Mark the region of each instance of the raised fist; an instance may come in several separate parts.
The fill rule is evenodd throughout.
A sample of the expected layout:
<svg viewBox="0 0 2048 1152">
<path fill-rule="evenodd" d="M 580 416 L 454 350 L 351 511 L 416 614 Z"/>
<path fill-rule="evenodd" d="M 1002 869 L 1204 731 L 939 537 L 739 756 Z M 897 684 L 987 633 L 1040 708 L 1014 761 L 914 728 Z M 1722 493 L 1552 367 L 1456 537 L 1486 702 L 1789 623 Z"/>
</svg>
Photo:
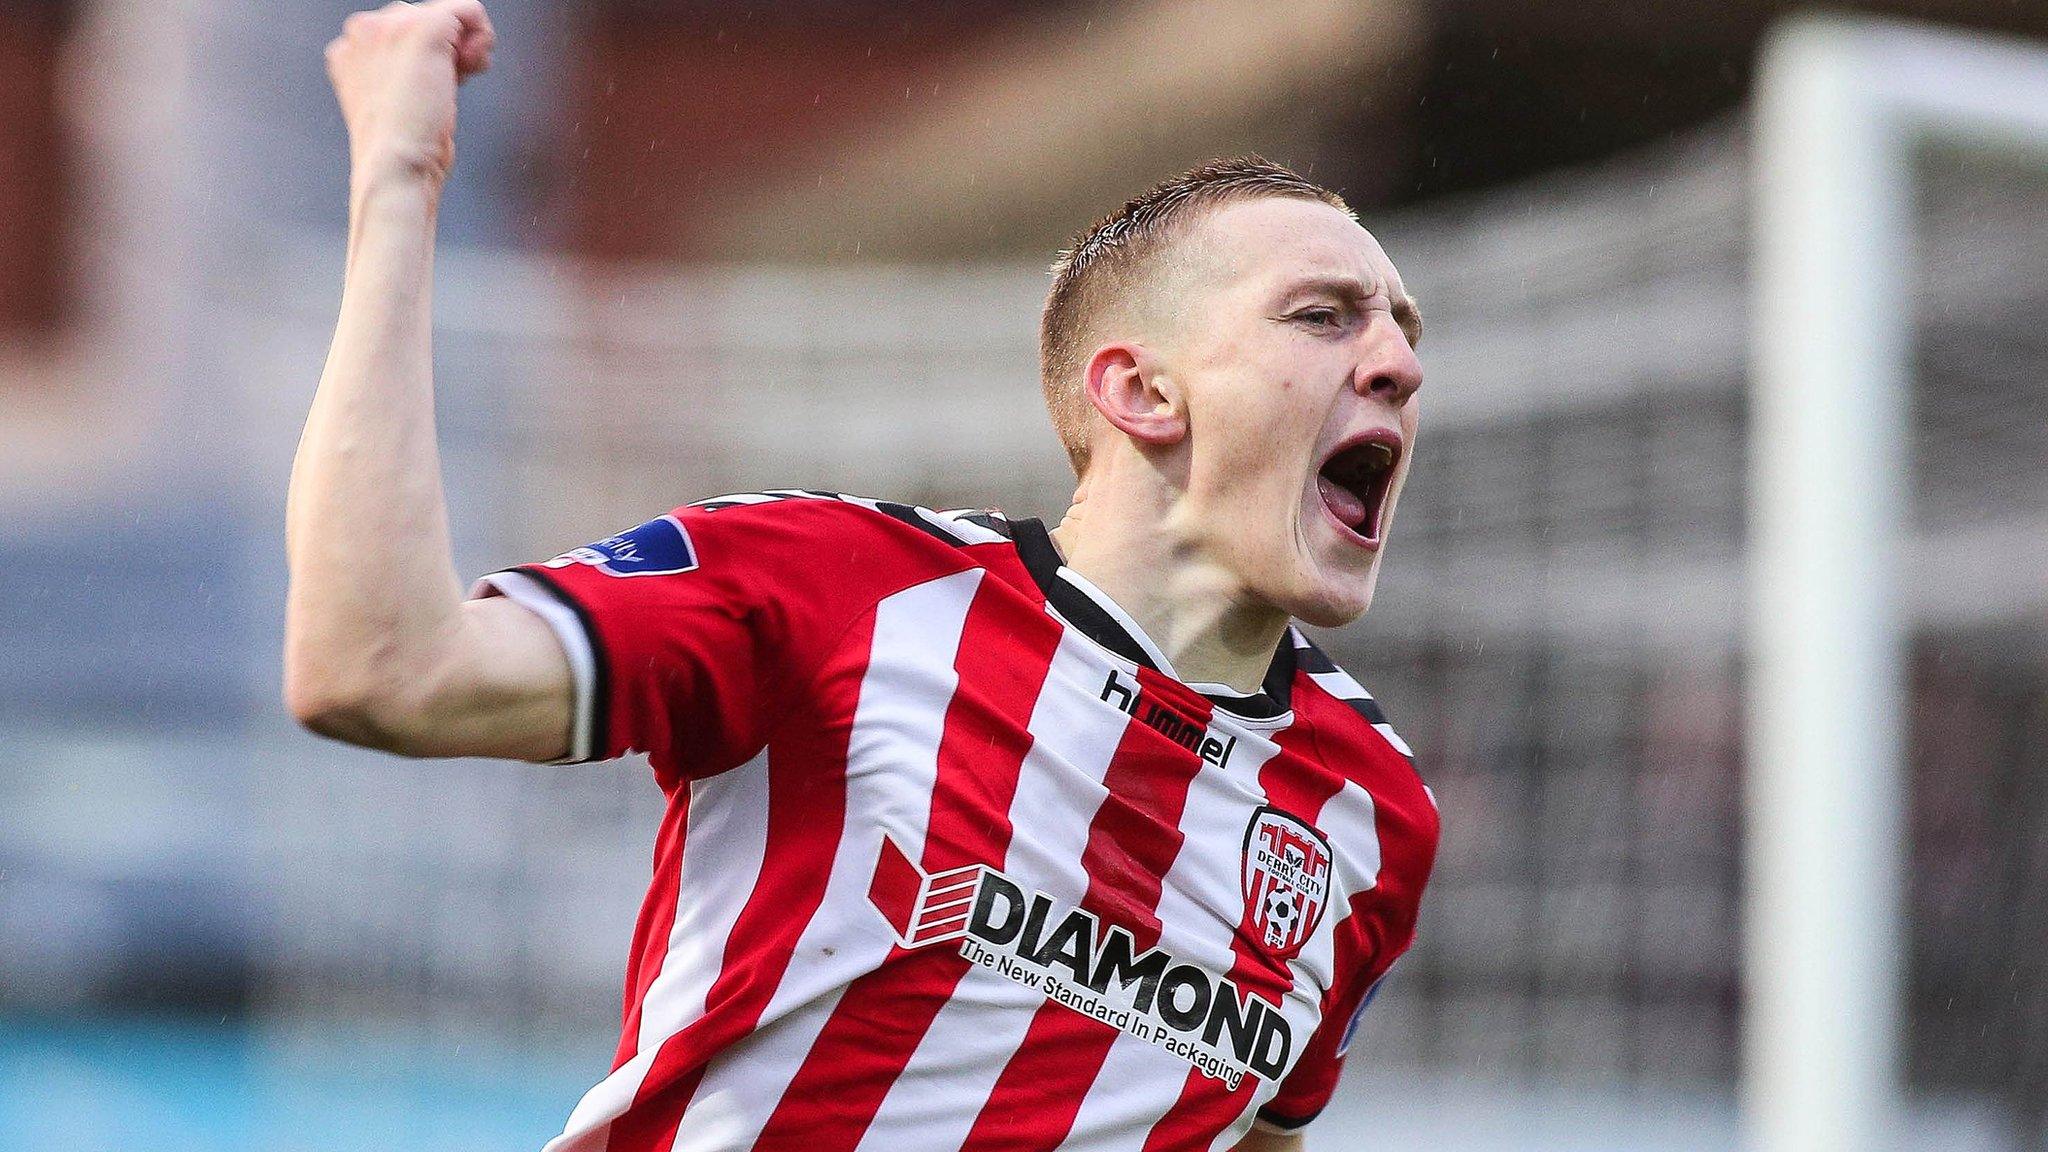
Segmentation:
<svg viewBox="0 0 2048 1152">
<path fill-rule="evenodd" d="M 387 175 L 426 179 L 438 187 L 453 166 L 457 83 L 487 68 L 495 36 L 481 0 L 430 0 L 417 4 L 396 0 L 373 12 L 358 12 L 346 18 L 340 35 L 326 46 L 326 63 L 347 127 L 356 181 Z"/>
</svg>

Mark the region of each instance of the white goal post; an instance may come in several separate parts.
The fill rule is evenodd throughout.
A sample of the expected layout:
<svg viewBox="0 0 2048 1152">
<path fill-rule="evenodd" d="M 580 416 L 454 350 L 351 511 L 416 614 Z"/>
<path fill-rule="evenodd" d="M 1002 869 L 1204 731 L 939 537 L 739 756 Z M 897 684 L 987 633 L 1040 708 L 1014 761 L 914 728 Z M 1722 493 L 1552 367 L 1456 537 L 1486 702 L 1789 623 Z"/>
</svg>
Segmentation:
<svg viewBox="0 0 2048 1152">
<path fill-rule="evenodd" d="M 1749 1146 L 1756 1152 L 1860 1152 L 1899 1146 L 1904 969 L 1906 624 L 1898 585 L 1906 520 L 1911 309 L 1915 288 L 1911 194 L 1915 147 L 1929 141 L 2048 157 L 2048 51 L 2014 42 L 1870 20 L 1804 17 L 1781 25 L 1765 48 L 1756 89 L 1752 429 L 1749 489 L 1746 898 L 1743 1087 Z"/>
</svg>

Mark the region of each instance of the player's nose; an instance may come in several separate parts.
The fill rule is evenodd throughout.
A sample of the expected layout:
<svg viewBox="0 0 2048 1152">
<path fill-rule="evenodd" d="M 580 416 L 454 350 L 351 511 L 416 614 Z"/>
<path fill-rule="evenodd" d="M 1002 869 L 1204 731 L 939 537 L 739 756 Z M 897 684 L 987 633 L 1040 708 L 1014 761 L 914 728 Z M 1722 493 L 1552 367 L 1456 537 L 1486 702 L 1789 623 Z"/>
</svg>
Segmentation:
<svg viewBox="0 0 2048 1152">
<path fill-rule="evenodd" d="M 1422 385 L 1422 367 L 1406 336 L 1389 317 L 1374 324 L 1355 373 L 1354 386 L 1361 396 L 1382 399 L 1395 408 L 1403 406 Z"/>
</svg>

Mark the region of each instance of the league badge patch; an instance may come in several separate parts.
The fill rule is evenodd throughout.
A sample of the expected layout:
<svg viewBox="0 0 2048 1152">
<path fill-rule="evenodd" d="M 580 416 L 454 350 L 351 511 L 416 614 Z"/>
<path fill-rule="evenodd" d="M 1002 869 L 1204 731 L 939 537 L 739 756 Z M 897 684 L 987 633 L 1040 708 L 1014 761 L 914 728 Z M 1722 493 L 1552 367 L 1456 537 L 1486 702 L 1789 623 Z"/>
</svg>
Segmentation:
<svg viewBox="0 0 2048 1152">
<path fill-rule="evenodd" d="M 609 575 L 623 577 L 671 575 L 691 571 L 699 566 L 693 544 L 686 529 L 673 515 L 665 515 L 627 531 L 570 551 L 545 563 L 544 568 L 563 568 L 575 564 L 592 566 Z"/>
<path fill-rule="evenodd" d="M 1333 862 L 1328 844 L 1320 832 L 1292 815 L 1270 806 L 1257 809 L 1247 829 L 1243 854 L 1242 875 L 1249 932 L 1279 961 L 1294 956 L 1317 928 L 1329 898 Z"/>
</svg>

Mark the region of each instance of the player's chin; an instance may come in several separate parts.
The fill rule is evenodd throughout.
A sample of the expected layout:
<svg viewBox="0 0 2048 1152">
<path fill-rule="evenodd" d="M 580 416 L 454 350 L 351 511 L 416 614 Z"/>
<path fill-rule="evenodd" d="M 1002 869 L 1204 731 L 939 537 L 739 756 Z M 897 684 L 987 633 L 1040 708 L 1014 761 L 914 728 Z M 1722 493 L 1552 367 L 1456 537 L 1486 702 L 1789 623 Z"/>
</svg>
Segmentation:
<svg viewBox="0 0 2048 1152">
<path fill-rule="evenodd" d="M 1350 624 L 1360 618 L 1370 609 L 1373 598 L 1372 581 L 1368 580 L 1362 590 L 1356 592 L 1332 590 L 1322 595 L 1308 597 L 1290 614 L 1303 623 L 1320 628 L 1335 628 Z"/>
<path fill-rule="evenodd" d="M 1358 550 L 1347 544 L 1335 549 L 1322 549 L 1323 555 L 1311 557 L 1301 574 L 1304 578 L 1289 606 L 1289 614 L 1304 623 L 1321 628 L 1334 628 L 1349 624 L 1365 614 L 1373 603 L 1379 568 L 1377 553 L 1360 555 Z"/>
</svg>

